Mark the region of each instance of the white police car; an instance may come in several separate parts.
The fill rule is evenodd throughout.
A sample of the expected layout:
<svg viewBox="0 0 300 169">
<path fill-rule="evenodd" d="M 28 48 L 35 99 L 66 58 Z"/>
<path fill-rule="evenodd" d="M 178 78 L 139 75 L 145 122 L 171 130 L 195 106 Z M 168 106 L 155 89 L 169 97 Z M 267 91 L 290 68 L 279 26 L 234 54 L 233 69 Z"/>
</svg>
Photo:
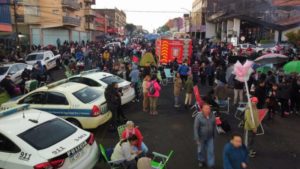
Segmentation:
<svg viewBox="0 0 300 169">
<path fill-rule="evenodd" d="M 83 84 L 69 82 L 65 84 L 66 80 L 62 80 L 37 89 L 27 94 L 20 97 L 14 98 L 0 106 L 5 109 L 13 107 L 20 104 L 29 104 L 31 108 L 33 108 L 45 111 L 61 117 L 72 123 L 77 126 L 86 129 L 91 129 L 96 128 L 101 125 L 105 123 L 110 119 L 112 115 L 110 111 L 108 111 L 106 102 L 103 91 L 96 89 L 90 87 Z"/>
<path fill-rule="evenodd" d="M 92 169 L 98 161 L 99 151 L 93 134 L 83 130 L 60 118 L 48 113 L 39 110 L 31 109 L 27 109 L 29 105 L 20 105 L 14 108 L 5 110 L 0 112 L 0 169 L 70 169 L 68 168 L 76 169 Z"/>
<path fill-rule="evenodd" d="M 17 84 L 21 83 L 22 79 L 21 76 L 25 68 L 26 68 L 30 70 L 33 68 L 31 67 L 33 66 L 22 63 L 9 63 L 5 64 L 0 64 L 0 82 L 6 77 L 4 76 L 10 75 L 13 82 Z"/>
<path fill-rule="evenodd" d="M 132 101 L 135 97 L 135 92 L 133 87 L 131 87 L 131 83 L 119 77 L 109 73 L 104 72 L 100 72 L 97 70 L 92 70 L 90 71 L 86 71 L 81 73 L 81 74 L 70 77 L 69 80 L 71 82 L 81 83 L 92 87 L 99 88 L 105 90 L 108 85 L 114 82 L 118 83 L 118 85 L 123 94 L 121 98 L 121 101 L 122 105 L 126 104 Z"/>
</svg>

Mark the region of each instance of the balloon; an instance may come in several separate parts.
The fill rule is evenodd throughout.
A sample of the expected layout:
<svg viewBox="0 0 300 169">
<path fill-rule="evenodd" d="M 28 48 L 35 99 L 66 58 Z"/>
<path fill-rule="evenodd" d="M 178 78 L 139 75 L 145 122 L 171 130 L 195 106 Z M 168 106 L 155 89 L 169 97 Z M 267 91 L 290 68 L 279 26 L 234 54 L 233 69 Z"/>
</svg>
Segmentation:
<svg viewBox="0 0 300 169">
<path fill-rule="evenodd" d="M 254 63 L 252 61 L 248 61 L 248 59 L 244 64 L 243 66 L 239 61 L 236 62 L 234 66 L 233 73 L 234 74 L 236 75 L 235 79 L 241 82 L 244 82 L 249 80 L 249 78 L 253 71 L 252 67 Z"/>
</svg>

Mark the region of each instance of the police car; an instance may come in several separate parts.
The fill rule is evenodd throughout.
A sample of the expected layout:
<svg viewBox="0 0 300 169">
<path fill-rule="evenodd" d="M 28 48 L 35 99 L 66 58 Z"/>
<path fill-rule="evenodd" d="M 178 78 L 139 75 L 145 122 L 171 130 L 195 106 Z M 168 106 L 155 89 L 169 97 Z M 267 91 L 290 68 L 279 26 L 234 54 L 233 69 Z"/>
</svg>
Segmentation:
<svg viewBox="0 0 300 169">
<path fill-rule="evenodd" d="M 118 83 L 118 85 L 123 94 L 121 98 L 121 101 L 122 105 L 126 104 L 132 101 L 135 97 L 135 92 L 133 87 L 131 87 L 131 83 L 119 77 L 109 73 L 104 72 L 100 72 L 97 70 L 90 70 L 92 71 L 87 71 L 81 72 L 81 74 L 73 76 L 69 78 L 69 81 L 73 82 L 80 83 L 96 88 L 101 88 L 99 89 L 105 90 L 108 85 L 114 82 Z"/>
<path fill-rule="evenodd" d="M 33 108 L 48 112 L 61 117 L 72 123 L 77 126 L 86 129 L 91 129 L 96 128 L 106 122 L 110 119 L 112 115 L 110 111 L 108 111 L 103 91 L 96 89 L 90 87 L 83 84 L 76 83 L 70 82 L 66 83 L 66 80 L 62 80 L 37 89 L 27 94 L 17 98 L 13 98 L 13 99 L 1 105 L 4 109 L 13 107 L 20 104 L 29 104 L 31 108 Z"/>
<path fill-rule="evenodd" d="M 30 70 L 33 68 L 31 67 L 33 66 L 22 63 L 9 63 L 5 64 L 0 64 L 0 82 L 6 77 L 4 76 L 10 75 L 13 82 L 17 84 L 21 83 L 22 79 L 21 76 L 25 68 L 26 68 Z"/>
<path fill-rule="evenodd" d="M 19 105 L 14 108 L 5 110 L 0 112 L 0 169 L 70 169 L 92 169 L 98 161 L 98 157 L 99 153 L 95 139 L 93 134 L 83 130 L 60 118 L 48 113 L 39 110 L 31 109 L 27 109 L 29 105 Z"/>
</svg>

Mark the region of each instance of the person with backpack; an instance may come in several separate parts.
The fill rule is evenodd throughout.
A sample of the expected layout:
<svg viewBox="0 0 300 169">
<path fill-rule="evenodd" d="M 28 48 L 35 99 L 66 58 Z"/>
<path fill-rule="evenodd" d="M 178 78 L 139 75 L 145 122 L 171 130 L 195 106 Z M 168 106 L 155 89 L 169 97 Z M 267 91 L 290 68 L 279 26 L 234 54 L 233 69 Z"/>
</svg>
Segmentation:
<svg viewBox="0 0 300 169">
<path fill-rule="evenodd" d="M 150 103 L 150 115 L 158 115 L 157 108 L 157 102 L 160 95 L 160 92 L 161 88 L 157 80 L 157 76 L 155 75 L 153 75 L 149 84 L 148 90 L 148 94 Z"/>
</svg>

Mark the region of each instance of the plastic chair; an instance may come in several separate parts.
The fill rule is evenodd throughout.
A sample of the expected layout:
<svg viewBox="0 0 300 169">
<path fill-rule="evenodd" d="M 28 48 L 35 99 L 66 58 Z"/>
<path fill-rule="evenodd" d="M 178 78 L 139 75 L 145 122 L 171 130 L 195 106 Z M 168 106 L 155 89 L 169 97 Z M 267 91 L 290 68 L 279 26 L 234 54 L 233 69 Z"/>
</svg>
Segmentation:
<svg viewBox="0 0 300 169">
<path fill-rule="evenodd" d="M 25 89 L 24 93 L 27 93 L 32 91 L 36 89 L 37 87 L 38 89 L 38 81 L 36 80 L 28 80 L 30 81 L 26 81 L 25 84 Z"/>
<path fill-rule="evenodd" d="M 157 78 L 163 86 L 167 85 L 167 80 L 162 78 L 161 72 L 159 70 L 157 73 Z"/>
<path fill-rule="evenodd" d="M 223 113 L 228 114 L 229 116 L 230 110 L 230 98 L 229 97 L 225 100 L 218 100 L 217 102 L 220 108 L 221 108 L 220 112 Z"/>
<path fill-rule="evenodd" d="M 6 92 L 8 91 L 2 90 L 1 89 L 0 98 L 0 105 L 8 101 L 9 99 L 10 101 L 10 97 L 8 93 Z"/>
<path fill-rule="evenodd" d="M 110 169 L 115 169 L 124 168 L 123 164 L 124 160 L 111 161 L 107 156 L 105 148 L 101 145 L 103 144 L 99 144 L 100 151 L 102 156 L 107 164 L 109 165 Z"/>
<path fill-rule="evenodd" d="M 171 156 L 172 156 L 174 152 L 172 149 L 169 154 L 170 155 L 165 155 L 155 152 L 153 152 L 154 157 L 153 158 L 151 161 L 151 167 L 154 169 L 165 169 L 168 162 Z M 159 161 L 155 161 L 158 159 L 160 159 Z"/>
<path fill-rule="evenodd" d="M 167 83 L 172 83 L 174 79 L 173 75 L 171 74 L 171 70 L 167 68 L 165 68 L 164 71 L 166 77 Z"/>
<path fill-rule="evenodd" d="M 240 118 L 243 114 L 246 108 L 248 103 L 246 102 L 239 102 L 237 109 L 236 107 L 236 111 L 234 115 L 234 116 L 237 120 L 241 120 L 241 118 Z"/>
<path fill-rule="evenodd" d="M 261 128 L 261 132 L 260 132 L 255 135 L 264 135 L 265 131 L 264 133 L 264 129 L 262 123 L 263 119 L 264 119 L 268 112 L 268 109 L 261 109 L 257 110 L 259 111 L 259 120 L 260 124 L 259 127 Z"/>
<path fill-rule="evenodd" d="M 119 135 L 120 141 L 122 138 L 122 134 L 125 130 L 126 129 L 126 125 L 120 125 L 122 126 L 118 126 L 117 130 Z"/>
</svg>

